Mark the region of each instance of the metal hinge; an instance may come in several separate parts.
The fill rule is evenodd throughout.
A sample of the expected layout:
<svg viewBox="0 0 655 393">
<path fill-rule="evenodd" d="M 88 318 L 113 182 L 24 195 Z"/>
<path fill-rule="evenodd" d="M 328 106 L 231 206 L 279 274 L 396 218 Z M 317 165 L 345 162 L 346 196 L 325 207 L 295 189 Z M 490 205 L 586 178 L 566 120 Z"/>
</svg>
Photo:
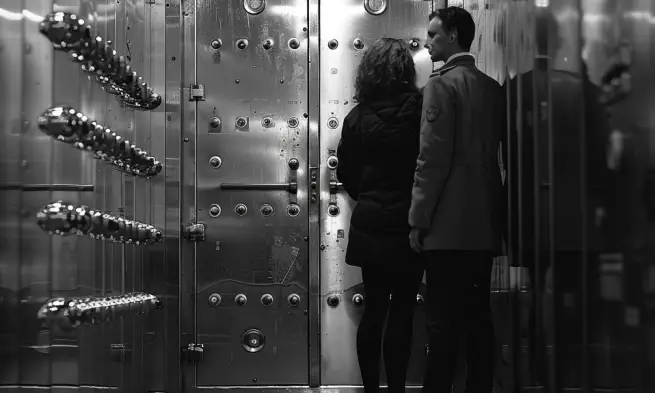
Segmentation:
<svg viewBox="0 0 655 393">
<path fill-rule="evenodd" d="M 196 85 L 192 84 L 189 88 L 189 101 L 205 101 L 205 86 L 202 84 L 198 84 Z"/>
<path fill-rule="evenodd" d="M 189 224 L 184 231 L 184 238 L 192 242 L 204 241 L 205 225 L 201 223 L 197 223 L 193 224 Z"/>
<path fill-rule="evenodd" d="M 204 359 L 204 345 L 196 343 L 190 343 L 186 348 L 182 347 L 182 357 L 189 363 L 198 363 Z"/>
</svg>

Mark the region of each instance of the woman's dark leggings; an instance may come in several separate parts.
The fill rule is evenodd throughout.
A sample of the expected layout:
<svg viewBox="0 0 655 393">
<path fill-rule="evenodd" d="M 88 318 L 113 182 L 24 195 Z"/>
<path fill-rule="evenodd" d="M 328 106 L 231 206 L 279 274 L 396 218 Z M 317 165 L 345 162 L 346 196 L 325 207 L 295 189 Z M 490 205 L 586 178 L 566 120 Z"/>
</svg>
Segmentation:
<svg viewBox="0 0 655 393">
<path fill-rule="evenodd" d="M 380 265 L 362 266 L 362 272 L 365 295 L 365 310 L 357 332 L 357 352 L 365 393 L 379 393 L 380 377 L 380 365 L 384 324 L 388 314 L 387 328 L 384 337 L 384 360 L 389 393 L 404 393 L 407 371 L 412 345 L 414 312 L 418 290 L 424 271 L 419 264 L 401 269 L 397 267 L 387 267 Z"/>
</svg>

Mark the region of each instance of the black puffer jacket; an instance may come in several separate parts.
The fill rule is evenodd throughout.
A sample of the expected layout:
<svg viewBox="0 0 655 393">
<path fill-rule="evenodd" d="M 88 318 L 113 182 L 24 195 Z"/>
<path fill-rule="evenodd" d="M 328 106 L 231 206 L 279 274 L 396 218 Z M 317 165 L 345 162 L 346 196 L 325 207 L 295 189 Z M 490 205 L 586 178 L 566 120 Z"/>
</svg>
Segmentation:
<svg viewBox="0 0 655 393">
<path fill-rule="evenodd" d="M 352 213 L 346 257 L 346 264 L 357 266 L 373 263 L 399 263 L 399 259 L 415 258 L 409 247 L 408 235 L 410 230 L 408 219 L 416 160 L 418 154 L 422 99 L 420 94 L 406 84 L 399 84 L 392 95 L 354 107 L 344 120 L 338 151 L 339 164 L 337 175 L 345 190 L 357 203 Z"/>
</svg>

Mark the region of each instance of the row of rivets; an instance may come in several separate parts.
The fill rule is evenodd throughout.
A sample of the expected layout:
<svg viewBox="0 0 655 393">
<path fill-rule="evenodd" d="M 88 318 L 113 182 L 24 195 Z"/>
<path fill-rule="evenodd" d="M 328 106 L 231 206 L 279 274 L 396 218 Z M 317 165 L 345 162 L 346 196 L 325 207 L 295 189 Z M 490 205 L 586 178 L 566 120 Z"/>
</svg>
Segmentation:
<svg viewBox="0 0 655 393">
<path fill-rule="evenodd" d="M 212 156 L 209 161 L 209 164 L 211 167 L 216 169 L 222 167 L 222 159 L 218 156 Z M 300 165 L 299 160 L 295 158 L 292 158 L 288 160 L 288 165 L 291 170 L 298 170 Z M 336 168 L 338 164 L 338 160 L 335 156 L 331 156 L 328 160 L 328 166 L 332 169 Z"/>
<path fill-rule="evenodd" d="M 235 119 L 235 125 L 236 129 L 241 130 L 245 129 L 249 123 L 249 118 L 242 116 L 240 116 Z M 216 116 L 212 116 L 209 121 L 209 126 L 213 129 L 220 129 L 222 125 L 222 120 Z M 262 118 L 261 123 L 264 128 L 271 128 L 275 126 L 275 123 L 272 116 L 266 116 Z M 287 119 L 287 127 L 292 128 L 297 128 L 299 124 L 299 121 L 297 117 L 291 117 Z M 330 128 L 336 128 L 338 125 L 338 120 L 336 120 L 336 125 Z"/>
<path fill-rule="evenodd" d="M 264 217 L 268 217 L 272 215 L 274 211 L 273 207 L 269 204 L 263 204 L 260 208 L 260 212 Z M 292 217 L 298 216 L 300 212 L 300 207 L 295 204 L 291 204 L 287 206 L 287 214 Z M 222 212 L 222 208 L 216 204 L 212 204 L 209 209 L 209 215 L 214 218 L 218 217 Z M 243 216 L 247 213 L 248 209 L 245 204 L 237 204 L 234 209 L 235 213 L 239 216 Z"/>
<path fill-rule="evenodd" d="M 222 304 L 223 299 L 220 294 L 216 293 L 212 293 L 208 298 L 208 302 L 211 306 L 216 307 Z M 269 307 L 273 304 L 274 300 L 273 296 L 269 294 L 263 294 L 260 299 L 261 304 L 266 307 Z M 290 294 L 287 298 L 287 303 L 292 307 L 297 307 L 300 302 L 300 296 L 296 294 Z M 237 294 L 234 299 L 236 305 L 243 306 L 247 303 L 247 299 L 246 295 L 242 294 Z"/>
<path fill-rule="evenodd" d="M 338 306 L 340 302 L 339 295 L 330 295 L 327 299 L 327 305 L 333 308 Z M 364 299 L 363 295 L 359 294 L 355 294 L 352 298 L 353 305 L 360 306 L 364 304 Z M 417 294 L 416 299 L 416 303 L 420 305 L 424 303 L 424 299 L 422 295 Z M 391 300 L 391 294 L 390 297 Z"/>
</svg>

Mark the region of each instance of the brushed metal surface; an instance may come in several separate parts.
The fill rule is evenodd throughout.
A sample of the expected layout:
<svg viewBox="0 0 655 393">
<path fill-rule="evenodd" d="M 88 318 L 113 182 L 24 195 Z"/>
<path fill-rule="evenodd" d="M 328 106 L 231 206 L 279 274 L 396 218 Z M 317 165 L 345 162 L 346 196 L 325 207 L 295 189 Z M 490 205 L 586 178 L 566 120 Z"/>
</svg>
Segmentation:
<svg viewBox="0 0 655 393">
<path fill-rule="evenodd" d="M 195 162 L 197 219 L 206 225 L 204 242 L 196 243 L 196 268 L 195 333 L 205 347 L 204 361 L 196 366 L 197 386 L 265 384 L 308 384 L 308 378 L 308 217 L 308 125 L 307 113 L 308 33 L 306 1 L 266 1 L 265 9 L 257 15 L 248 15 L 243 2 L 202 2 L 197 4 L 192 20 L 195 37 L 184 38 L 195 52 L 185 59 L 185 67 L 196 67 L 195 74 L 188 73 L 184 84 L 203 84 L 205 89 L 205 99 L 196 103 L 195 133 L 185 130 L 195 147 Z M 222 183 L 265 184 L 282 184 L 297 181 L 297 192 L 269 190 L 221 190 Z M 241 343 L 242 334 L 249 328 L 261 329 L 267 340 L 264 349 L 253 354 L 243 349 Z M 206 301 L 211 293 L 219 293 L 223 298 L 221 305 L 214 308 Z M 293 292 L 300 297 L 300 304 L 293 308 L 286 300 Z M 240 292 L 249 299 L 244 306 L 235 305 L 234 298 Z M 220 132 L 213 130 L 209 122 L 213 116 L 222 121 Z M 273 304 L 266 308 L 259 299 L 267 293 L 273 296 Z M 215 217 L 210 215 L 209 208 L 213 203 L 221 207 L 221 214 Z M 208 163 L 213 156 L 221 157 L 222 165 L 216 169 Z M 301 211 L 295 217 L 288 214 L 288 205 L 297 205 Z M 249 123 L 243 127 L 236 127 L 238 117 L 245 117 Z M 209 44 L 217 38 L 223 44 L 218 50 Z M 291 159 L 298 159 L 299 167 L 295 170 L 288 164 Z M 241 217 L 236 210 L 241 203 L 247 210 Z M 248 40 L 247 48 L 239 49 L 238 40 Z M 297 40 L 298 47 L 294 49 L 293 39 Z M 264 209 L 273 208 L 270 216 Z M 185 171 L 190 162 L 184 160 Z"/>
<path fill-rule="evenodd" d="M 345 116 L 356 105 L 353 101 L 355 72 L 363 52 L 354 47 L 354 40 L 360 38 L 366 47 L 382 36 L 406 39 L 419 39 L 420 45 L 414 56 L 422 71 L 418 83 L 426 81 L 425 61 L 430 61 L 424 46 L 428 21 L 427 16 L 431 10 L 431 2 L 419 1 L 389 1 L 387 10 L 378 16 L 366 12 L 363 1 L 349 0 L 336 0 L 320 3 L 320 125 L 320 181 L 321 269 L 320 273 L 321 313 L 321 383 L 327 385 L 354 385 L 362 383 L 356 353 L 356 332 L 363 308 L 353 306 L 351 299 L 354 293 L 362 293 L 361 270 L 345 264 L 344 260 L 347 243 L 350 212 L 355 203 L 341 190 L 335 195 L 330 194 L 329 182 L 336 179 L 335 170 L 328 168 L 327 162 L 329 157 L 335 154 L 340 137 L 341 124 Z M 408 374 L 408 384 L 418 384 L 422 382 L 426 342 L 423 316 L 420 306 L 417 306 L 414 343 L 414 348 Z M 329 307 L 326 302 L 328 295 L 338 295 L 341 303 L 335 308 Z M 337 217 L 328 216 L 328 205 L 333 202 L 341 209 Z M 328 47 L 328 40 L 338 40 L 338 46 L 335 50 Z M 339 124 L 335 129 L 329 126 L 330 119 L 337 119 Z"/>
</svg>

